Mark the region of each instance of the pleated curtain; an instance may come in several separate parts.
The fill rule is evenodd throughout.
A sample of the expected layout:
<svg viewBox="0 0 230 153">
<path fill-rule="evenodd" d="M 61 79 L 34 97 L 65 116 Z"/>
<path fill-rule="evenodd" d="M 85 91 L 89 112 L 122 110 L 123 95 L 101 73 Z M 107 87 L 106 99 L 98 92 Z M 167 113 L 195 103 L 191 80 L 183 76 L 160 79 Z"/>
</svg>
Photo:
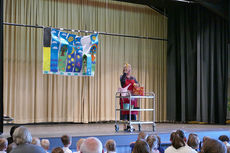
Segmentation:
<svg viewBox="0 0 230 153">
<path fill-rule="evenodd" d="M 166 121 L 166 71 L 167 41 L 144 39 L 131 38 L 116 36 L 99 35 L 99 43 L 97 52 L 96 71 L 94 77 L 85 77 L 50 75 L 42 74 L 43 52 L 43 28 L 29 28 L 4 25 L 4 114 L 8 115 L 14 118 L 13 123 L 29 123 L 52 122 L 71 122 L 82 123 L 106 121 L 111 121 L 115 120 L 115 101 L 119 106 L 119 102 L 115 100 L 115 94 L 120 85 L 120 78 L 123 66 L 126 62 L 132 64 L 132 75 L 136 77 L 139 83 L 147 90 L 156 93 L 156 121 Z M 33 25 L 39 25 L 60 28 L 76 29 L 141 36 L 154 37 L 167 39 L 167 18 L 146 6 L 106 0 L 4 0 L 4 22 Z M 141 119 L 147 121 L 152 120 L 152 116 L 150 112 L 142 112 Z M 141 107 L 145 108 L 152 107 L 152 102 L 148 100 L 141 100 Z M 87 33 L 75 33 L 83 36 Z"/>
</svg>

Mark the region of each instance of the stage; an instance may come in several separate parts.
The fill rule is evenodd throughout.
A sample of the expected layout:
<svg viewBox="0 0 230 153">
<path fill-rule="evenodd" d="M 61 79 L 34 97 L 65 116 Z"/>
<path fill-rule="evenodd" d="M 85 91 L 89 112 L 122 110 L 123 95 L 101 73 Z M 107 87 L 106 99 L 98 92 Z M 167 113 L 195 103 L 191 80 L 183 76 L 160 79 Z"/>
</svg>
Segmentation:
<svg viewBox="0 0 230 153">
<path fill-rule="evenodd" d="M 117 144 L 117 151 L 122 153 L 123 152 L 129 152 L 129 143 L 135 141 L 139 132 L 138 127 L 134 125 L 135 131 L 131 133 L 122 131 L 123 126 L 120 124 L 120 132 L 115 132 L 114 123 L 92 123 L 88 124 L 48 124 L 26 125 L 23 126 L 27 127 L 34 137 L 44 138 L 48 138 L 51 143 L 51 149 L 57 146 L 62 146 L 60 138 L 63 134 L 68 134 L 72 136 L 72 144 L 71 149 L 74 150 L 76 149 L 76 143 L 80 138 L 84 138 L 92 136 L 99 138 L 102 142 L 104 147 L 106 141 L 109 139 L 114 139 Z M 142 125 L 142 130 L 149 134 L 153 133 L 157 133 L 161 138 L 163 146 L 166 147 L 170 144 L 169 139 L 171 132 L 175 130 L 180 129 L 184 130 L 187 136 L 191 133 L 195 133 L 199 135 L 199 136 L 202 141 L 203 136 L 209 136 L 216 139 L 220 136 L 224 134 L 230 136 L 230 125 L 222 125 L 200 124 L 178 124 L 160 123 L 156 123 L 156 131 L 152 132 L 152 125 Z M 4 137 L 8 137 L 10 129 L 12 125 L 4 125 Z"/>
</svg>

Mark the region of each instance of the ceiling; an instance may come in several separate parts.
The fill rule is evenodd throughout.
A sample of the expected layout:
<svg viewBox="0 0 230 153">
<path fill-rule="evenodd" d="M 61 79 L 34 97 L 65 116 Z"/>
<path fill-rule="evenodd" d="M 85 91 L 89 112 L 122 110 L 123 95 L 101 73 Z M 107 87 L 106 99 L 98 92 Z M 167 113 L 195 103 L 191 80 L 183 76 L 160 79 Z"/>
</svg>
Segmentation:
<svg viewBox="0 0 230 153">
<path fill-rule="evenodd" d="M 228 0 L 118 0 L 116 1 L 121 1 L 126 2 L 139 4 L 148 5 L 148 6 L 162 14 L 167 15 L 167 8 L 178 3 L 187 3 L 188 5 L 192 3 L 198 3 L 216 13 L 226 19 L 229 19 L 229 14 L 228 16 L 229 9 L 229 5 L 230 7 Z M 187 2 L 182 2 L 182 1 L 186 1 Z"/>
</svg>

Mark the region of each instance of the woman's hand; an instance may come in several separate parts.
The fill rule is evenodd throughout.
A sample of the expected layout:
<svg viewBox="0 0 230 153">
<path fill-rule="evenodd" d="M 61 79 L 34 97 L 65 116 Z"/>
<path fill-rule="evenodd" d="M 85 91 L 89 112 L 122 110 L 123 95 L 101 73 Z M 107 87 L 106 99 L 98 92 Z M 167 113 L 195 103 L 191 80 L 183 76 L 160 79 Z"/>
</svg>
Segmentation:
<svg viewBox="0 0 230 153">
<path fill-rule="evenodd" d="M 140 87 L 140 84 L 139 83 L 135 83 L 132 85 L 139 87 Z"/>
</svg>

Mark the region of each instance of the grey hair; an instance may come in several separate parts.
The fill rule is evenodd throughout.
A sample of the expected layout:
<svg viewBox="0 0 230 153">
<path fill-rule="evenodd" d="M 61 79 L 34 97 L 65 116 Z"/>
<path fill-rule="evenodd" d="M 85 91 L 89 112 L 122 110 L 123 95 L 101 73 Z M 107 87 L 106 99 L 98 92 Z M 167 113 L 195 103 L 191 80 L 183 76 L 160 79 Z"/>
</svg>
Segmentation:
<svg viewBox="0 0 230 153">
<path fill-rule="evenodd" d="M 30 133 L 26 127 L 21 126 L 19 127 L 15 130 L 13 134 L 13 138 L 14 142 L 18 145 L 22 144 L 31 143 L 32 141 L 32 137 Z"/>
<path fill-rule="evenodd" d="M 48 150 L 50 146 L 50 143 L 48 139 L 42 139 L 41 142 L 41 146 L 46 150 Z"/>
<path fill-rule="evenodd" d="M 100 140 L 98 138 L 94 137 L 90 137 L 86 139 L 82 144 L 80 148 L 80 152 L 83 153 L 102 153 L 102 144 Z"/>
</svg>

